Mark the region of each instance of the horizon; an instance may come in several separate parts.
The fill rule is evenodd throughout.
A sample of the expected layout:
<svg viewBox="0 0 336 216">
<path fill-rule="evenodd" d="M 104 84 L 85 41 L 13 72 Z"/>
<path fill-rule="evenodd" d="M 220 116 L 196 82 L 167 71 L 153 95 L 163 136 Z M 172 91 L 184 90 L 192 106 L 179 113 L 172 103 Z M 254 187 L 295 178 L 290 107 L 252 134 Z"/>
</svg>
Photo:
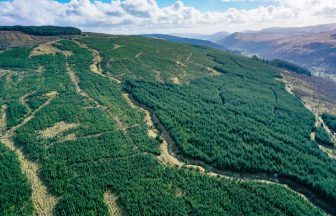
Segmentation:
<svg viewBox="0 0 336 216">
<path fill-rule="evenodd" d="M 302 27 L 336 23 L 336 0 L 299 0 L 295 1 L 287 0 L 195 0 L 127 0 L 44 0 L 0 0 L 0 25 L 42 25 L 73 26 L 87 32 L 94 32 L 114 34 L 150 34 L 154 33 L 173 34 L 203 34 L 208 35 L 223 31 L 231 33 L 246 31 L 255 31 L 275 27 Z"/>
</svg>

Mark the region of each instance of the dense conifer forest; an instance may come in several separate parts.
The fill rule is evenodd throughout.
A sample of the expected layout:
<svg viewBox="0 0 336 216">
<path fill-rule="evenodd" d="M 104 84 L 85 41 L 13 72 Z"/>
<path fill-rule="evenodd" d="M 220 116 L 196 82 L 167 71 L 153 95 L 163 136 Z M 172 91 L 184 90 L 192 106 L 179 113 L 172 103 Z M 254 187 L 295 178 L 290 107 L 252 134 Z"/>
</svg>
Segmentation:
<svg viewBox="0 0 336 216">
<path fill-rule="evenodd" d="M 336 115 L 326 114 L 328 113 L 323 113 L 322 118 L 327 126 L 329 126 L 327 127 L 335 133 L 336 133 Z"/>
<path fill-rule="evenodd" d="M 15 153 L 6 148 L 4 144 L 0 143 L 0 177 L 1 181 L 0 186 L 0 215 L 32 215 L 33 209 L 31 199 L 31 186 L 26 177 L 22 173 L 20 169 L 19 162 Z"/>
<path fill-rule="evenodd" d="M 334 142 L 333 142 L 331 137 L 329 133 L 322 127 L 318 127 L 314 130 L 316 130 L 316 136 L 315 138 L 318 143 L 322 145 L 326 145 L 327 146 L 332 147 L 334 146 Z"/>
<path fill-rule="evenodd" d="M 54 215 L 110 215 L 114 212 L 124 215 L 322 215 L 323 211 L 293 190 L 280 184 L 211 175 L 186 166 L 178 167 L 160 162 L 162 137 L 152 138 L 148 136 L 149 126 L 144 122 L 145 114 L 140 108 L 133 105 L 123 96 L 126 90 L 134 99 L 153 110 L 173 138 L 179 150 L 179 155 L 186 160 L 199 160 L 220 170 L 231 170 L 244 173 L 268 173 L 289 177 L 321 194 L 323 198 L 335 204 L 336 163 L 319 150 L 316 142 L 309 140 L 309 135 L 314 129 L 314 117 L 297 98 L 287 93 L 278 71 L 274 68 L 247 58 L 211 49 L 133 36 L 105 36 L 86 36 L 77 40 L 61 40 L 50 45 L 53 52 L 30 55 L 35 47 L 15 48 L 0 54 L 0 105 L 2 118 L 1 141 L 7 143 L 0 146 L 0 188 L 0 215 L 28 215 L 39 211 L 35 203 L 52 200 L 47 207 Z M 27 180 L 22 163 L 16 156 L 16 151 L 22 151 L 26 158 L 39 166 L 36 175 L 47 189 L 47 198 L 41 201 L 32 196 L 38 189 Z M 15 151 L 6 148 L 9 139 L 13 139 Z"/>
<path fill-rule="evenodd" d="M 275 59 L 269 62 L 270 64 L 280 68 L 283 68 L 290 71 L 294 72 L 298 74 L 304 74 L 310 76 L 312 75 L 312 72 L 309 70 L 305 68 L 295 64 L 291 63 L 290 62 L 278 59 Z"/>
<path fill-rule="evenodd" d="M 79 35 L 81 34 L 81 30 L 77 28 L 71 27 L 48 26 L 47 26 L 0 26 L 0 31 L 19 31 L 30 35 L 47 36 L 52 36 L 71 35 Z"/>
<path fill-rule="evenodd" d="M 260 58 L 256 55 L 252 55 L 251 58 L 252 59 L 254 60 L 263 62 L 263 63 L 271 65 L 281 69 L 283 69 L 299 74 L 303 74 L 308 76 L 312 76 L 312 72 L 308 69 L 293 63 L 283 60 L 279 59 L 275 59 L 271 60 Z"/>
</svg>

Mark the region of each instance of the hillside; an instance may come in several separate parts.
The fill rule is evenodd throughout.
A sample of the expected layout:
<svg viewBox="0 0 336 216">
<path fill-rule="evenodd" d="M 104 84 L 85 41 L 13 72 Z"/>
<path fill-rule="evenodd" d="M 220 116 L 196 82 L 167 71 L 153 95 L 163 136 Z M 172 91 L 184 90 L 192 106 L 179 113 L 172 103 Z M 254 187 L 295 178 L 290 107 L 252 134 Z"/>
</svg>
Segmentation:
<svg viewBox="0 0 336 216">
<path fill-rule="evenodd" d="M 0 53 L 0 165 L 1 169 L 0 177 L 6 176 L 0 185 L 0 215 L 131 215 L 313 215 L 336 214 L 336 163 L 325 149 L 333 151 L 333 146 L 326 147 L 314 136 L 319 131 L 327 133 L 323 127 L 315 124 L 317 119 L 298 98 L 288 92 L 279 69 L 255 60 L 215 49 L 137 36 L 121 36 L 92 34 L 78 38 L 64 39 L 31 47 L 23 46 Z"/>
<path fill-rule="evenodd" d="M 23 46 L 32 46 L 37 44 L 50 42 L 59 39 L 59 37 L 57 36 L 35 36 L 16 31 L 0 31 L 0 51 L 3 51 L 9 48 L 11 48 Z"/>
<path fill-rule="evenodd" d="M 208 35 L 204 34 L 195 34 L 189 33 L 181 34 L 183 33 L 177 34 L 171 34 L 179 37 L 190 38 L 204 40 L 210 41 L 214 43 L 215 43 L 220 40 L 230 35 L 230 33 L 223 31 L 222 32 L 218 32 L 213 34 Z"/>
<path fill-rule="evenodd" d="M 143 36 L 155 38 L 163 39 L 168 41 L 182 43 L 194 45 L 201 46 L 223 50 L 227 50 L 225 47 L 220 45 L 206 40 L 200 39 L 187 38 L 174 36 L 170 35 L 162 34 L 149 34 L 147 35 L 143 35 Z"/>
<path fill-rule="evenodd" d="M 336 30 L 329 30 L 316 33 L 312 30 L 303 30 L 281 31 L 279 29 L 274 30 L 246 33 L 235 33 L 217 42 L 218 43 L 230 49 L 237 50 L 246 54 L 252 54 L 256 53 L 265 58 L 272 59 L 276 58 L 286 60 L 308 68 L 317 73 L 335 74 L 336 65 L 334 60 L 336 55 L 335 47 L 336 45 Z"/>
</svg>

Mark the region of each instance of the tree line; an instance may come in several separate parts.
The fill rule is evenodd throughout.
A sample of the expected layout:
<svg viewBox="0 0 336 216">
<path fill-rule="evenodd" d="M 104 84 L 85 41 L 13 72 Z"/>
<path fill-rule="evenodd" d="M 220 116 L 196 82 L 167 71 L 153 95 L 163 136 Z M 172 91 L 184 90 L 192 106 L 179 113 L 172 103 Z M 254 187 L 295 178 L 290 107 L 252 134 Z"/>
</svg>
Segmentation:
<svg viewBox="0 0 336 216">
<path fill-rule="evenodd" d="M 81 30 L 77 28 L 73 27 L 69 27 L 49 26 L 23 26 L 17 25 L 19 26 L 0 26 L 0 31 L 19 31 L 30 35 L 45 36 L 53 36 L 72 35 L 79 35 L 81 34 Z"/>
</svg>

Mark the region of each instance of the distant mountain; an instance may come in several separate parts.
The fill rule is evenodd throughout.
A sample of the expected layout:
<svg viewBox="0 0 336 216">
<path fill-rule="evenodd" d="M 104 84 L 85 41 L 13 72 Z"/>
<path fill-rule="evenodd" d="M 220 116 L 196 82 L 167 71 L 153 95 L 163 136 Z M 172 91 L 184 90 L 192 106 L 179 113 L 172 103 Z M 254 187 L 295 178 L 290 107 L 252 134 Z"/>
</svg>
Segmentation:
<svg viewBox="0 0 336 216">
<path fill-rule="evenodd" d="M 210 35 L 206 36 L 204 39 L 217 43 L 216 42 L 223 38 L 228 36 L 229 35 L 231 34 L 227 32 L 220 32 Z"/>
<path fill-rule="evenodd" d="M 329 74 L 336 74 L 336 28 L 336 24 L 328 25 L 299 28 L 287 28 L 283 29 L 279 28 L 267 29 L 258 32 L 238 33 L 234 33 L 217 42 L 231 50 L 236 50 L 246 54 L 257 54 L 262 57 L 270 59 L 281 59 L 295 63 L 308 68 L 312 70 L 316 73 L 321 72 Z M 333 31 L 329 29 L 335 28 Z"/>
<path fill-rule="evenodd" d="M 217 41 L 222 39 L 229 35 L 230 35 L 230 33 L 223 31 L 222 32 L 218 32 L 214 34 L 209 35 L 203 34 L 171 34 L 178 37 L 189 38 L 205 40 L 210 41 L 216 43 Z"/>
<path fill-rule="evenodd" d="M 228 49 L 224 46 L 214 43 L 210 41 L 198 39 L 188 38 L 174 36 L 170 35 L 162 34 L 149 34 L 145 35 L 141 35 L 147 37 L 158 38 L 173 42 L 185 43 L 188 44 L 202 46 L 218 49 L 222 50 L 226 50 Z"/>
<path fill-rule="evenodd" d="M 294 27 L 280 28 L 278 27 L 268 28 L 261 30 L 261 32 L 270 33 L 287 33 L 300 35 L 298 34 L 307 34 L 307 35 L 316 33 L 320 33 L 330 31 L 336 29 L 336 23 L 331 23 L 333 24 L 327 24 L 311 26 L 301 27 Z"/>
</svg>

